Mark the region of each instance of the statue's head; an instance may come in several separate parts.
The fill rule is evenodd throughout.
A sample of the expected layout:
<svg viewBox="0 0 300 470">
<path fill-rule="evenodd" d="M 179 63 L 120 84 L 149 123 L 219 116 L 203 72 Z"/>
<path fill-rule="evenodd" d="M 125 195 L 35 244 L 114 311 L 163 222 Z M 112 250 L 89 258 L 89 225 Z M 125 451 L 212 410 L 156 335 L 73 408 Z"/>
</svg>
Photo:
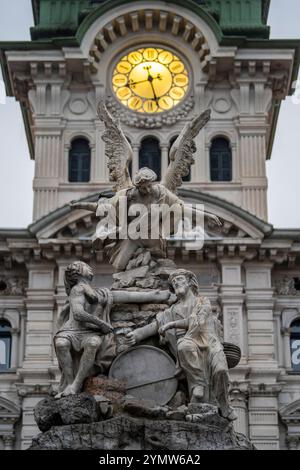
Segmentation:
<svg viewBox="0 0 300 470">
<path fill-rule="evenodd" d="M 90 282 L 93 278 L 93 272 L 91 267 L 85 263 L 80 261 L 76 261 L 68 266 L 65 271 L 64 281 L 67 294 L 68 296 L 72 288 L 77 284 L 79 280 L 84 279 Z"/>
<path fill-rule="evenodd" d="M 193 272 L 182 269 L 178 269 L 172 273 L 169 277 L 169 282 L 174 290 L 177 297 L 181 298 L 185 296 L 190 288 L 195 296 L 199 295 L 199 286 L 198 281 L 196 276 Z"/>
<path fill-rule="evenodd" d="M 146 168 L 141 168 L 136 174 L 133 181 L 134 185 L 142 194 L 146 194 L 149 193 L 154 182 L 157 181 L 157 177 L 156 173 L 152 170 L 148 168 L 144 167 Z"/>
</svg>

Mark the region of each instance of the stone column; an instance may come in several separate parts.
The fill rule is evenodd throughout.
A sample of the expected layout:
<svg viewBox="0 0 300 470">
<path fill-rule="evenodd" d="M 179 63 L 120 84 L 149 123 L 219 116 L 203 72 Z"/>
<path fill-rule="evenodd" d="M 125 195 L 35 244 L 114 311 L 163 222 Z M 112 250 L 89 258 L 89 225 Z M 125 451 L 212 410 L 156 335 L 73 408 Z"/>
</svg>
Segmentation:
<svg viewBox="0 0 300 470">
<path fill-rule="evenodd" d="M 90 175 L 90 182 L 93 183 L 97 183 L 98 169 L 98 164 L 96 156 L 96 146 L 94 143 L 90 143 L 89 145 L 91 154 L 91 158 Z"/>
<path fill-rule="evenodd" d="M 284 353 L 281 328 L 281 309 L 275 309 L 274 312 L 274 326 L 275 346 L 276 358 L 278 362 L 278 366 L 280 367 L 284 367 L 285 360 Z"/>
<path fill-rule="evenodd" d="M 12 344 L 11 351 L 12 351 L 11 358 L 11 367 L 12 369 L 16 369 L 18 366 L 18 352 L 20 328 L 12 328 L 11 331 L 12 340 Z"/>
<path fill-rule="evenodd" d="M 95 163 L 94 170 L 95 172 L 93 180 L 94 182 L 105 183 L 109 183 L 109 171 L 107 167 L 107 162 L 105 154 L 105 145 L 101 137 L 103 133 L 104 129 L 104 125 L 101 121 L 97 120 L 95 122 L 95 152 L 94 150 L 95 158 Z"/>
<path fill-rule="evenodd" d="M 204 156 L 205 156 L 203 163 L 205 181 L 210 182 L 211 182 L 210 165 L 210 151 L 212 142 L 208 141 L 207 143 L 206 141 L 204 148 L 205 148 L 205 152 Z M 194 177 L 195 181 L 197 181 L 201 180 L 201 177 L 199 169 L 199 165 L 196 166 L 196 162 L 192 167 L 192 171 L 194 172 Z"/>
<path fill-rule="evenodd" d="M 138 172 L 139 168 L 139 156 L 140 144 L 132 144 L 133 153 L 132 170 L 132 175 L 134 178 L 134 175 Z"/>
<path fill-rule="evenodd" d="M 19 354 L 18 359 L 20 366 L 23 362 L 25 350 L 25 346 L 26 326 L 26 321 L 27 315 L 25 310 L 21 310 L 20 313 L 20 335 L 18 352 Z"/>
<path fill-rule="evenodd" d="M 291 355 L 290 340 L 290 336 L 291 332 L 290 328 L 282 328 L 281 330 L 283 337 L 284 357 L 284 365 L 285 369 L 291 370 Z"/>
<path fill-rule="evenodd" d="M 169 148 L 169 143 L 162 143 L 160 144 L 161 152 L 161 176 L 165 175 L 167 171 L 168 166 Z"/>
</svg>

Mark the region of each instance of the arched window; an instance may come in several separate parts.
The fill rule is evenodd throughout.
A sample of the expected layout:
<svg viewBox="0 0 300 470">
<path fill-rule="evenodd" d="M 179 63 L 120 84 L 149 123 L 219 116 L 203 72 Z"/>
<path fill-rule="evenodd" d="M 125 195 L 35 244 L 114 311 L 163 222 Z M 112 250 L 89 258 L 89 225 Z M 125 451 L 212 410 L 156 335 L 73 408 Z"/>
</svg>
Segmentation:
<svg viewBox="0 0 300 470">
<path fill-rule="evenodd" d="M 159 181 L 161 178 L 161 151 L 160 147 L 159 140 L 154 137 L 147 137 L 142 141 L 139 156 L 139 168 L 147 167 L 153 170 L 157 175 Z"/>
<path fill-rule="evenodd" d="M 91 153 L 89 143 L 86 139 L 82 138 L 74 139 L 69 153 L 69 182 L 90 182 Z"/>
<path fill-rule="evenodd" d="M 11 354 L 11 326 L 8 322 L 4 320 L 0 320 L 0 371 L 6 370 L 10 368 Z"/>
<path fill-rule="evenodd" d="M 187 182 L 191 181 L 191 167 L 188 174 L 189 175 L 184 176 L 182 179 L 183 182 Z M 172 146 L 176 140 L 177 140 L 178 136 L 173 137 L 170 141 L 169 148 L 169 153 L 170 155 L 170 151 L 172 147 Z M 168 160 L 168 163 L 170 163 L 170 157 Z"/>
<path fill-rule="evenodd" d="M 232 181 L 232 154 L 231 150 L 230 143 L 226 138 L 216 138 L 211 142 L 210 155 L 210 173 L 211 181 Z"/>
<path fill-rule="evenodd" d="M 290 338 L 291 358 L 291 364 L 294 372 L 300 373 L 300 319 L 293 321 L 290 328 Z"/>
</svg>

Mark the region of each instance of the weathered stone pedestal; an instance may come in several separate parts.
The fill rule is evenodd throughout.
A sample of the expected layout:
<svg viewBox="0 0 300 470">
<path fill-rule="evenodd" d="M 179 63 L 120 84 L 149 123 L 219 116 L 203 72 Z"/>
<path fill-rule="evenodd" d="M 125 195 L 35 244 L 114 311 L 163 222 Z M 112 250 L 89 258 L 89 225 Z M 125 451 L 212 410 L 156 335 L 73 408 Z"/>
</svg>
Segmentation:
<svg viewBox="0 0 300 470">
<path fill-rule="evenodd" d="M 35 415 L 40 429 L 50 429 L 35 438 L 32 443 L 31 450 L 250 450 L 254 448 L 244 435 L 235 433 L 232 423 L 220 416 L 217 407 L 208 404 L 183 406 L 173 410 L 168 407 L 154 406 L 147 402 L 142 402 L 131 400 L 125 400 L 116 414 L 111 413 L 111 409 L 105 405 L 105 399 L 82 394 L 76 397 L 66 398 L 56 401 L 50 398 L 45 400 L 38 405 Z"/>
</svg>

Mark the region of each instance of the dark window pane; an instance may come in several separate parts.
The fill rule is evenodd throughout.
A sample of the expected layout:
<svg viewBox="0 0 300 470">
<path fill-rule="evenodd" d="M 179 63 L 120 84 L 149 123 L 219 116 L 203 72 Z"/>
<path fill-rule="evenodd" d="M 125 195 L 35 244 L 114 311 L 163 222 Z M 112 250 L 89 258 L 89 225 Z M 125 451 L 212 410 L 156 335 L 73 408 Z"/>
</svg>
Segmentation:
<svg viewBox="0 0 300 470">
<path fill-rule="evenodd" d="M 290 342 L 291 352 L 291 363 L 292 367 L 295 372 L 300 373 L 300 320 L 297 320 L 292 323 L 291 328 Z"/>
<path fill-rule="evenodd" d="M 221 138 L 217 138 L 212 141 L 210 152 L 210 167 L 211 181 L 232 181 L 232 155 L 230 145 L 227 139 Z"/>
<path fill-rule="evenodd" d="M 90 182 L 90 176 L 91 154 L 89 144 L 86 139 L 77 139 L 72 142 L 72 146 L 69 155 L 69 182 Z"/>
<path fill-rule="evenodd" d="M 139 168 L 147 167 L 154 171 L 157 175 L 158 180 L 162 179 L 161 178 L 161 151 L 160 147 L 159 142 L 156 138 L 149 137 L 142 140 L 141 148 L 139 154 Z"/>
<path fill-rule="evenodd" d="M 11 327 L 9 323 L 5 321 L 1 321 L 0 324 L 0 371 L 2 371 L 6 370 L 10 368 L 11 352 L 11 332 L 10 334 Z"/>
</svg>

